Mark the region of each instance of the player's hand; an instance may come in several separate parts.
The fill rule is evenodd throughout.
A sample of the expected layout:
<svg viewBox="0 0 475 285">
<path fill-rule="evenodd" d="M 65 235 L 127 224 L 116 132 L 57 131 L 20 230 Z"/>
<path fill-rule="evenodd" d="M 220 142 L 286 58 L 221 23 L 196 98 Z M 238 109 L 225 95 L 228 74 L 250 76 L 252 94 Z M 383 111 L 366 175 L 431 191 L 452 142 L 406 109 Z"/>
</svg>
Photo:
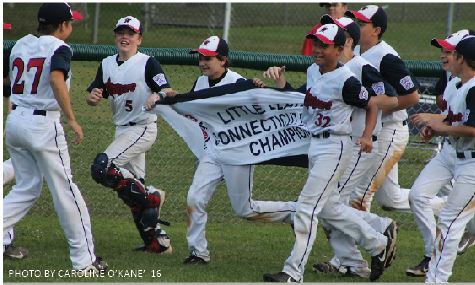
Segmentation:
<svg viewBox="0 0 475 285">
<path fill-rule="evenodd" d="M 148 112 L 149 111 L 156 107 L 155 106 L 157 101 L 160 101 L 160 96 L 156 93 L 152 93 L 147 99 L 145 103 L 145 108 Z"/>
<path fill-rule="evenodd" d="M 434 135 L 438 134 L 439 135 L 446 135 L 447 125 L 445 122 L 437 120 L 432 120 L 427 123 L 427 127 L 429 127 Z"/>
<path fill-rule="evenodd" d="M 103 99 L 103 89 L 101 88 L 93 88 L 88 97 L 87 96 L 87 101 L 93 104 L 97 104 L 99 102 Z"/>
<path fill-rule="evenodd" d="M 75 138 L 73 142 L 71 143 L 76 144 L 80 144 L 84 138 L 83 130 L 82 129 L 80 125 L 74 120 L 70 121 L 68 121 L 68 123 L 71 128 L 74 132 L 75 134 Z"/>
<path fill-rule="evenodd" d="M 358 145 L 360 145 L 360 151 L 362 152 L 371 153 L 372 149 L 372 137 L 365 137 L 363 136 L 359 138 L 356 143 Z"/>
<path fill-rule="evenodd" d="M 164 91 L 166 95 L 165 97 L 175 97 L 178 93 L 174 90 L 170 88 L 166 88 L 162 89 L 163 93 Z"/>
<path fill-rule="evenodd" d="M 431 140 L 434 134 L 429 126 L 424 126 L 420 131 L 420 137 L 422 141 L 422 142 L 427 143 Z"/>
<path fill-rule="evenodd" d="M 418 113 L 420 114 L 415 114 L 411 116 L 410 117 L 410 121 L 414 124 L 419 127 L 425 126 L 431 119 L 431 118 L 430 114 L 426 113 Z"/>
<path fill-rule="evenodd" d="M 262 80 L 258 78 L 253 78 L 253 80 L 252 80 L 254 85 L 257 87 L 262 88 L 266 87 L 266 86 Z"/>
<path fill-rule="evenodd" d="M 281 88 L 285 87 L 286 80 L 285 77 L 285 71 L 286 67 L 284 66 L 280 67 L 274 66 L 269 68 L 263 73 L 263 77 L 266 78 L 274 80 L 276 84 L 276 87 Z"/>
</svg>

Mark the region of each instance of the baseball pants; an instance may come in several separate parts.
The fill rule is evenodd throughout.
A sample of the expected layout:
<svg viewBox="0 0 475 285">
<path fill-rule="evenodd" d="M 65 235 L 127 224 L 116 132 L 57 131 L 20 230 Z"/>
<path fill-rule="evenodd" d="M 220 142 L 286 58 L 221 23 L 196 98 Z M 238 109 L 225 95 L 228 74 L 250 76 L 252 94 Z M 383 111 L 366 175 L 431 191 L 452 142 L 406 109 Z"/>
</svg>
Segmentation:
<svg viewBox="0 0 475 285">
<path fill-rule="evenodd" d="M 296 239 L 291 254 L 286 260 L 282 271 L 286 273 L 299 282 L 303 282 L 304 270 L 315 239 L 317 234 L 318 216 L 325 206 L 327 202 L 337 190 L 339 180 L 343 173 L 350 163 L 352 152 L 351 140 L 349 136 L 340 136 L 332 135 L 328 138 L 312 138 L 310 144 L 308 155 L 309 159 L 309 172 L 307 180 L 299 196 L 296 207 L 296 211 L 294 221 L 294 228 Z"/>
<path fill-rule="evenodd" d="M 434 245 L 434 249 L 426 278 L 426 283 L 442 283 L 447 282 L 452 273 L 453 265 L 457 256 L 457 249 L 467 223 L 475 217 L 475 158 L 458 159 L 458 157 L 455 162 L 455 181 L 453 189 L 449 195 L 448 199 L 439 216 L 436 233 L 436 239 Z"/>
<path fill-rule="evenodd" d="M 371 204 L 374 195 L 380 206 L 397 209 L 410 209 L 408 200 L 409 190 L 401 188 L 398 183 L 397 170 L 398 166 L 397 162 L 399 161 L 403 154 L 409 139 L 409 133 L 408 126 L 402 122 L 389 122 L 384 124 L 378 135 L 378 155 L 380 159 L 376 172 L 372 173 L 368 172 L 370 182 L 358 185 L 354 190 L 350 199 L 351 206 L 361 210 L 370 211 Z"/>
<path fill-rule="evenodd" d="M 295 202 L 258 201 L 252 200 L 253 176 L 254 166 L 250 165 L 229 165 L 221 164 L 212 159 L 209 155 L 205 154 L 201 160 L 200 160 L 187 196 L 189 223 L 187 235 L 188 246 L 191 254 L 195 255 L 209 262 L 210 256 L 205 235 L 205 228 L 207 221 L 206 207 L 212 196 L 216 190 L 217 185 L 224 179 L 226 184 L 228 196 L 234 211 L 239 217 L 254 221 L 275 222 L 282 222 L 291 223 L 291 216 L 295 211 Z"/>
<path fill-rule="evenodd" d="M 70 248 L 70 257 L 74 269 L 79 270 L 93 263 L 96 259 L 91 231 L 91 225 L 88 210 L 80 191 L 72 179 L 69 154 L 63 128 L 60 123 L 60 111 L 48 111 L 46 116 L 38 115 L 33 115 L 33 110 L 21 107 L 17 107 L 7 118 L 6 127 L 6 144 L 11 157 L 16 176 L 16 183 L 3 201 L 3 225 L 4 237 L 27 213 L 41 194 L 43 180 L 45 178 L 53 200 L 54 206 Z"/>
<path fill-rule="evenodd" d="M 152 122 L 145 125 L 123 126 L 117 126 L 115 134 L 114 141 L 109 145 L 105 151 L 109 158 L 109 162 L 113 162 L 118 167 L 127 169 L 135 175 L 139 179 L 145 179 L 145 154 L 152 146 L 156 140 L 157 134 L 157 126 L 156 122 Z"/>
</svg>

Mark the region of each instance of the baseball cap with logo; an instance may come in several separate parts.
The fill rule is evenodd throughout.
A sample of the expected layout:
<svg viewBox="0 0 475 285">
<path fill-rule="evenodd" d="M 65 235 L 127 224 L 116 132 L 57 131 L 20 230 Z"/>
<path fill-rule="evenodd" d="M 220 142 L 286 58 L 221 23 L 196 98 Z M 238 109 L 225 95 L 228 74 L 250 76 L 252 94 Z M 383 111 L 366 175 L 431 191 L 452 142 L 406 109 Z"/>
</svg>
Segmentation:
<svg viewBox="0 0 475 285">
<path fill-rule="evenodd" d="M 119 30 L 124 28 L 128 28 L 136 33 L 142 34 L 143 32 L 143 28 L 140 21 L 136 18 L 131 16 L 127 16 L 118 20 L 118 21 L 113 31 L 115 32 Z"/>
<path fill-rule="evenodd" d="M 458 43 L 466 36 L 470 34 L 470 30 L 466 29 L 464 29 L 452 34 L 445 39 L 439 39 L 433 38 L 431 41 L 431 45 L 432 45 L 439 48 L 444 48 L 449 51 L 454 51 Z"/>
<path fill-rule="evenodd" d="M 229 48 L 227 42 L 223 39 L 217 36 L 211 36 L 203 41 L 199 48 L 194 50 L 190 51 L 190 54 L 197 53 L 199 53 L 204 56 L 215 56 L 217 55 L 228 56 L 229 52 Z"/>
<path fill-rule="evenodd" d="M 335 24 L 337 25 L 344 30 L 348 32 L 350 36 L 353 40 L 356 45 L 359 41 L 360 37 L 360 29 L 358 25 L 350 18 L 344 17 L 337 19 L 334 18 L 327 14 L 326 14 L 321 17 L 320 23 L 323 25 L 326 24 Z"/>
<path fill-rule="evenodd" d="M 326 24 L 318 28 L 315 32 L 307 34 L 306 38 L 317 39 L 321 40 L 323 43 L 328 44 L 332 44 L 338 46 L 342 46 L 345 44 L 346 38 L 343 28 L 342 30 L 338 25 L 334 24 Z"/>
<path fill-rule="evenodd" d="M 385 32 L 387 28 L 387 16 L 384 10 L 380 7 L 376 5 L 368 5 L 357 11 L 353 10 L 354 11 L 345 11 L 345 15 L 349 17 L 354 18 L 367 23 L 372 23 L 376 27 L 381 27 L 381 35 Z"/>
<path fill-rule="evenodd" d="M 58 24 L 70 20 L 79 20 L 84 19 L 79 11 L 72 11 L 70 6 L 66 3 L 57 3 L 46 3 L 42 4 L 38 11 L 37 17 L 39 23 L 46 24 Z"/>
<path fill-rule="evenodd" d="M 464 58 L 472 60 L 475 60 L 475 36 L 473 35 L 468 35 L 461 39 L 460 41 L 457 45 L 455 50 L 456 50 L 458 54 L 461 54 Z"/>
</svg>

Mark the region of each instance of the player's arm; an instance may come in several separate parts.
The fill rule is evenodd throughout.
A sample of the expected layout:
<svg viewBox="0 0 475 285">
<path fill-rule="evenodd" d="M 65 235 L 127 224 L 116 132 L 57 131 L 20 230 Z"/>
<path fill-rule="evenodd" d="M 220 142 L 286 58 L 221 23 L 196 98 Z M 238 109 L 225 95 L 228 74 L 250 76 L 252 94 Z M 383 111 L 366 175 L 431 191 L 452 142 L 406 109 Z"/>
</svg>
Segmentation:
<svg viewBox="0 0 475 285">
<path fill-rule="evenodd" d="M 361 151 L 367 152 L 371 152 L 372 148 L 372 133 L 376 125 L 377 119 L 377 113 L 378 109 L 376 103 L 370 99 L 375 96 L 372 96 L 368 93 L 367 89 L 363 86 L 359 80 L 354 77 L 351 77 L 346 80 L 344 84 L 342 93 L 343 99 L 346 104 L 366 109 L 365 128 L 362 135 L 357 142 L 361 147 Z"/>
<path fill-rule="evenodd" d="M 157 94 L 161 92 L 162 96 L 169 97 L 173 97 L 178 93 L 171 88 L 168 80 L 160 64 L 154 57 L 150 57 L 147 61 L 145 68 L 145 79 L 147 86 L 151 89 L 152 93 L 148 97 L 145 104 L 145 108 L 148 110 L 152 109 L 155 105 L 156 101 L 160 100 L 160 96 L 161 95 Z"/>
<path fill-rule="evenodd" d="M 376 68 L 368 64 L 362 67 L 362 84 L 368 91 L 372 96 L 371 100 L 376 104 L 379 109 L 384 110 L 395 108 L 398 104 L 397 95 L 394 89 L 383 79 L 382 75 L 378 72 Z"/>
<path fill-rule="evenodd" d="M 70 48 L 66 46 L 61 46 L 52 57 L 51 61 L 50 78 L 50 85 L 53 91 L 53 93 L 69 125 L 75 133 L 75 139 L 73 143 L 78 144 L 84 139 L 84 135 L 81 127 L 76 120 L 71 104 L 68 88 L 65 81 L 67 79 L 70 68 L 70 63 L 72 55 Z"/>
<path fill-rule="evenodd" d="M 380 72 L 383 77 L 387 80 L 389 84 L 394 87 L 398 95 L 398 105 L 395 107 L 384 111 L 388 113 L 400 110 L 406 109 L 418 103 L 420 98 L 418 91 L 418 84 L 416 80 L 412 77 L 409 71 L 402 60 L 399 57 L 389 54 L 384 56 L 380 64 Z"/>
<path fill-rule="evenodd" d="M 99 103 L 103 98 L 107 98 L 107 95 L 105 89 L 105 85 L 103 80 L 102 63 L 100 63 L 96 73 L 96 76 L 94 80 L 89 86 L 87 90 L 89 93 L 86 99 L 87 104 L 91 106 L 95 106 L 99 104 Z"/>
</svg>

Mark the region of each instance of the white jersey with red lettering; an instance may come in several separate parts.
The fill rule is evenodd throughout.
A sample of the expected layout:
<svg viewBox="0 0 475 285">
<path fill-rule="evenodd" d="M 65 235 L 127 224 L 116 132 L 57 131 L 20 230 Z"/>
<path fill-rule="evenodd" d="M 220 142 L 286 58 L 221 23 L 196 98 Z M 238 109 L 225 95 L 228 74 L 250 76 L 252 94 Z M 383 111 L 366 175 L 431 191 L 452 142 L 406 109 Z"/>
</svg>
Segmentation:
<svg viewBox="0 0 475 285">
<path fill-rule="evenodd" d="M 217 83 L 213 86 L 210 86 L 209 81 L 209 77 L 203 75 L 199 77 L 198 78 L 195 85 L 193 91 L 197 91 L 208 88 L 217 86 L 221 86 L 227 84 L 234 83 L 239 79 L 243 78 L 241 75 L 236 72 L 232 71 L 229 69 L 227 69 L 225 76 Z"/>
<path fill-rule="evenodd" d="M 110 56 L 102 60 L 102 69 L 103 73 L 102 77 L 109 96 L 108 98 L 113 112 L 113 119 L 116 126 L 121 126 L 129 124 L 131 122 L 144 125 L 153 122 L 157 120 L 157 116 L 143 111 L 142 109 L 148 97 L 152 92 L 145 80 L 145 66 L 149 56 L 139 52 L 119 65 L 117 61 L 117 55 Z"/>
</svg>

